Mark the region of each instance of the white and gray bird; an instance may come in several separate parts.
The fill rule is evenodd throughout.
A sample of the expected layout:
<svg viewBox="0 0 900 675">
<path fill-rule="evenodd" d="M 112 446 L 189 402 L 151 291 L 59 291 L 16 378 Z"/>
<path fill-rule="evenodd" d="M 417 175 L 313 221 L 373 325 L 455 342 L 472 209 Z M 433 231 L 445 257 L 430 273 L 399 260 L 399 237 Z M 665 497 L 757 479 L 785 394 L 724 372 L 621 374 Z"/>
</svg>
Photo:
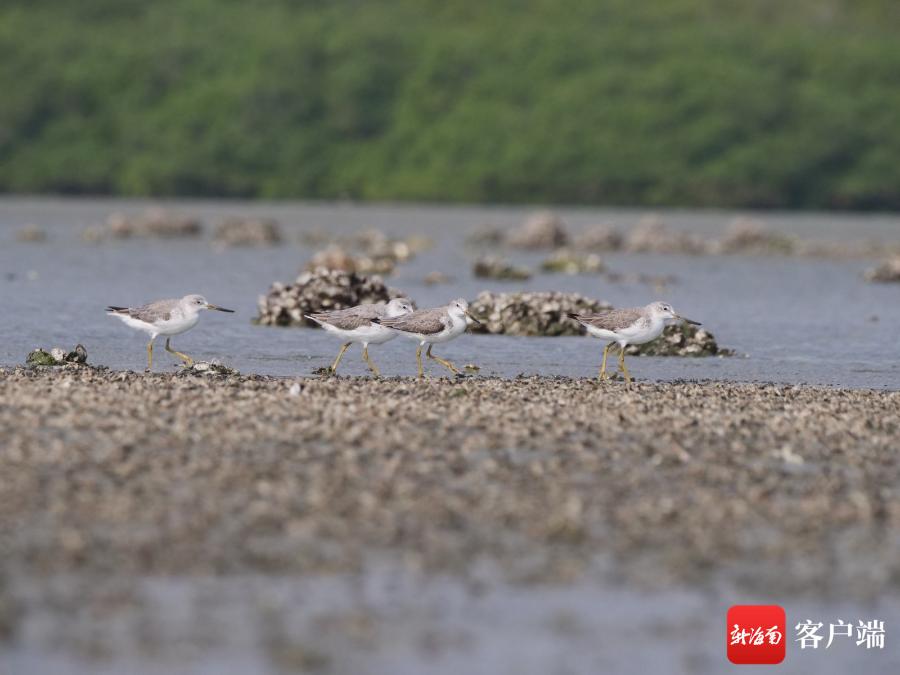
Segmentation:
<svg viewBox="0 0 900 675">
<path fill-rule="evenodd" d="M 332 373 L 336 372 L 338 366 L 346 350 L 355 342 L 363 345 L 362 357 L 374 375 L 379 376 L 379 371 L 368 355 L 368 345 L 373 344 L 382 344 L 396 337 L 395 332 L 377 323 L 376 320 L 392 318 L 402 316 L 413 311 L 412 303 L 404 298 L 394 298 L 386 304 L 365 304 L 343 309 L 309 314 L 304 316 L 320 325 L 327 331 L 338 336 L 345 341 L 330 369 Z"/>
<path fill-rule="evenodd" d="M 625 347 L 630 344 L 644 344 L 659 338 L 666 326 L 684 322 L 695 325 L 701 323 L 679 316 L 669 303 L 657 301 L 640 308 L 616 309 L 603 312 L 587 314 L 568 314 L 571 318 L 582 324 L 590 335 L 610 341 L 604 349 L 599 375 L 600 380 L 607 379 L 606 362 L 609 349 L 615 344 L 620 345 L 619 368 L 627 382 L 633 381 L 625 364 Z"/>
<path fill-rule="evenodd" d="M 235 311 L 210 304 L 202 295 L 192 294 L 179 299 L 170 299 L 158 300 L 135 308 L 111 306 L 107 308 L 108 315 L 117 317 L 130 327 L 146 332 L 151 336 L 147 348 L 148 362 L 147 371 L 151 370 L 152 366 L 154 341 L 159 335 L 166 336 L 165 349 L 183 360 L 186 365 L 193 365 L 193 359 L 187 355 L 170 348 L 170 337 L 188 331 L 198 323 L 200 312 L 204 310 L 214 310 L 231 313 Z"/>
<path fill-rule="evenodd" d="M 419 378 L 424 377 L 424 371 L 421 357 L 422 347 L 428 343 L 426 356 L 446 367 L 454 374 L 460 374 L 459 370 L 449 361 L 431 354 L 432 345 L 449 341 L 464 333 L 468 324 L 467 319 L 481 323 L 469 313 L 467 300 L 458 298 L 445 307 L 418 310 L 397 318 L 378 320 L 378 323 L 395 331 L 399 334 L 420 342 L 416 353 Z"/>
</svg>

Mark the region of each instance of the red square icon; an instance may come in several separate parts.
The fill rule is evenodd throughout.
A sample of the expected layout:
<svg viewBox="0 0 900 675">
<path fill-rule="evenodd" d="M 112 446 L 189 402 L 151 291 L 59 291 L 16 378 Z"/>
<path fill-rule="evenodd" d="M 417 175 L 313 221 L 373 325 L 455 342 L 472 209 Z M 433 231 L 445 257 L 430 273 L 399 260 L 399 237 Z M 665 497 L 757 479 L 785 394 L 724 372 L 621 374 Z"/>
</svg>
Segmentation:
<svg viewBox="0 0 900 675">
<path fill-rule="evenodd" d="M 729 608 L 727 615 L 726 638 L 728 660 L 735 664 L 778 664 L 784 660 L 786 652 L 786 616 L 784 608 L 777 605 L 735 605 Z"/>
</svg>

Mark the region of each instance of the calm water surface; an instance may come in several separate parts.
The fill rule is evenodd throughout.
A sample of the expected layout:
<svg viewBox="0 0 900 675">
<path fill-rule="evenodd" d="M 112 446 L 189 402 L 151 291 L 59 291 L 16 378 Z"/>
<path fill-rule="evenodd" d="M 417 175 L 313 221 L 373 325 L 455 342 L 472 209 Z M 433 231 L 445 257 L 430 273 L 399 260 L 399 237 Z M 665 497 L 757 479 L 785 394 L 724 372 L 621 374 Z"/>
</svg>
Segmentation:
<svg viewBox="0 0 900 675">
<path fill-rule="evenodd" d="M 740 357 L 688 359 L 646 357 L 632 360 L 632 374 L 643 380 L 708 379 L 818 384 L 900 389 L 900 285 L 867 284 L 861 274 L 871 261 L 739 256 L 695 256 L 610 253 L 603 257 L 612 272 L 672 275 L 676 280 L 661 291 L 643 283 L 611 283 L 600 277 L 539 274 L 524 284 L 474 279 L 470 265 L 479 252 L 465 246 L 465 235 L 480 224 L 516 225 L 530 209 L 330 204 L 250 204 L 231 202 L 181 202 L 165 204 L 176 211 L 199 216 L 209 225 L 203 238 L 186 240 L 139 240 L 92 243 L 81 241 L 81 230 L 115 211 L 138 212 L 149 203 L 111 200 L 41 200 L 0 198 L 0 365 L 19 364 L 33 347 L 86 345 L 92 362 L 118 369 L 143 369 L 146 338 L 103 313 L 107 304 L 136 305 L 154 299 L 200 292 L 217 304 L 237 309 L 237 315 L 209 313 L 192 332 L 173 339 L 176 347 L 200 359 L 216 358 L 244 372 L 289 376 L 307 375 L 332 360 L 340 344 L 331 336 L 314 329 L 282 329 L 251 325 L 258 299 L 274 280 L 292 281 L 316 249 L 299 243 L 300 233 L 324 230 L 343 234 L 374 226 L 396 237 L 421 233 L 433 239 L 435 246 L 399 268 L 387 283 L 406 292 L 422 307 L 443 304 L 455 297 L 474 298 L 480 290 L 572 290 L 622 306 L 641 305 L 659 297 L 670 300 L 682 313 L 703 322 L 723 346 L 736 349 Z M 479 364 L 482 373 L 511 377 L 520 373 L 575 376 L 594 374 L 602 344 L 587 338 L 525 338 L 469 335 L 441 347 L 438 351 L 455 362 Z M 889 216 L 771 214 L 760 218 L 771 229 L 810 238 L 900 240 L 900 218 Z M 274 248 L 216 250 L 210 239 L 211 224 L 226 214 L 276 217 L 289 242 Z M 659 213 L 668 226 L 718 236 L 736 213 L 675 211 Z M 386 375 L 415 375 L 414 343 L 398 339 L 371 351 Z M 601 221 L 631 227 L 643 211 L 559 210 L 574 231 Z M 15 230 L 30 222 L 44 227 L 50 235 L 46 243 L 15 242 Z M 367 373 L 355 346 L 341 365 L 344 374 Z M 517 262 L 537 269 L 544 254 L 503 253 Z M 454 279 L 446 285 L 426 286 L 423 277 L 436 269 Z M 175 362 L 159 350 L 157 368 L 173 368 Z"/>
</svg>

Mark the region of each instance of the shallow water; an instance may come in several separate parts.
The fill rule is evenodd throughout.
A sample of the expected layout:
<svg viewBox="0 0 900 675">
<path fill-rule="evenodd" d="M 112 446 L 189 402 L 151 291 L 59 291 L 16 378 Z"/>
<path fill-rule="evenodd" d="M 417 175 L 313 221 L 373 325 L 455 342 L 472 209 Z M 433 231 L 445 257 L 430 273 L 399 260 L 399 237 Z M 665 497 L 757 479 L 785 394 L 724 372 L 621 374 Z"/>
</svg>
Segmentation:
<svg viewBox="0 0 900 675">
<path fill-rule="evenodd" d="M 321 330 L 252 326 L 257 300 L 274 280 L 291 281 L 315 249 L 296 243 L 301 231 L 324 230 L 344 233 L 375 226 L 393 235 L 424 234 L 436 245 L 396 271 L 387 283 L 406 292 L 422 307 L 443 304 L 455 297 L 474 298 L 480 290 L 572 290 L 622 306 L 640 305 L 659 297 L 671 301 L 680 312 L 703 322 L 722 345 L 737 350 L 739 357 L 694 359 L 645 357 L 630 359 L 632 373 L 641 380 L 708 379 L 822 384 L 847 387 L 900 388 L 900 286 L 865 283 L 861 275 L 871 261 L 765 257 L 608 254 L 603 257 L 612 272 L 672 275 L 676 281 L 660 290 L 643 283 L 610 283 L 601 277 L 538 274 L 526 283 L 474 279 L 469 268 L 478 252 L 464 246 L 464 235 L 480 224 L 512 225 L 521 221 L 529 209 L 428 206 L 374 206 L 184 202 L 165 204 L 178 212 L 196 214 L 209 224 L 225 214 L 276 217 L 287 235 L 287 244 L 273 248 L 216 250 L 208 232 L 201 239 L 111 241 L 100 244 L 81 241 L 82 229 L 116 211 L 139 211 L 148 204 L 138 201 L 0 199 L 0 315 L 0 365 L 19 364 L 33 347 L 86 345 L 91 363 L 138 370 L 145 366 L 145 337 L 104 314 L 106 304 L 136 305 L 157 298 L 201 292 L 212 302 L 238 310 L 236 315 L 209 313 L 195 330 L 173 339 L 173 346 L 200 359 L 217 359 L 244 372 L 289 376 L 307 375 L 331 362 L 340 344 Z M 477 363 L 483 373 L 512 377 L 520 373 L 575 376 L 595 374 L 602 343 L 588 338 L 526 338 L 467 335 L 435 351 L 460 364 Z M 900 240 L 900 218 L 889 216 L 771 214 L 760 218 L 772 229 L 810 238 Z M 673 211 L 660 214 L 668 226 L 716 235 L 734 217 L 734 213 Z M 415 374 L 414 343 L 398 339 L 371 351 L 385 375 Z M 596 222 L 611 222 L 627 228 L 643 214 L 633 211 L 577 209 L 559 211 L 575 231 Z M 46 243 L 15 242 L 15 230 L 30 222 L 42 226 L 51 236 Z M 342 374 L 366 374 L 356 346 L 344 358 Z M 515 261 L 536 268 L 544 254 L 503 253 Z M 422 279 L 434 269 L 453 278 L 447 285 L 426 286 Z M 172 368 L 176 362 L 157 347 L 156 368 Z"/>
<path fill-rule="evenodd" d="M 513 585 L 418 575 L 401 567 L 380 565 L 357 575 L 310 576 L 304 579 L 250 576 L 182 579 L 105 580 L 98 595 L 106 599 L 76 611 L 77 621 L 59 622 L 59 607 L 69 605 L 78 586 L 65 577 L 20 592 L 32 608 L 16 646 L 0 654 L 2 672 L 53 675 L 112 675 L 125 672 L 149 675 L 174 672 L 202 675 L 274 675 L 287 672 L 363 673 L 373 675 L 428 673 L 432 675 L 515 673 L 717 673 L 726 666 L 722 630 L 728 606 L 749 601 L 743 594 L 721 589 L 649 591 L 582 583 L 575 586 Z M 897 601 L 886 598 L 871 601 L 841 602 L 798 599 L 786 603 L 788 655 L 779 672 L 798 673 L 897 672 L 900 662 L 892 629 L 900 620 Z M 830 648 L 799 650 L 793 625 L 808 618 L 828 624 L 877 618 L 887 627 L 886 648 L 867 650 L 846 637 L 837 637 Z"/>
</svg>

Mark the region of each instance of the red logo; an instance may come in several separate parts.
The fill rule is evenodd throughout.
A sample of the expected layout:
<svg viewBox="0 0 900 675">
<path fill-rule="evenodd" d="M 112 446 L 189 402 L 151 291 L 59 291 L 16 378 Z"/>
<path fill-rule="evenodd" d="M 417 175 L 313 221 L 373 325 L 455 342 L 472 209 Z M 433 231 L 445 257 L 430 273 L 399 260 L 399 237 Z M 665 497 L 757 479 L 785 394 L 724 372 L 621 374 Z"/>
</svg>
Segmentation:
<svg viewBox="0 0 900 675">
<path fill-rule="evenodd" d="M 778 664 L 784 660 L 786 652 L 786 617 L 784 608 L 777 605 L 735 605 L 728 609 L 727 617 L 726 636 L 727 654 L 729 661 L 735 664 Z"/>
</svg>

